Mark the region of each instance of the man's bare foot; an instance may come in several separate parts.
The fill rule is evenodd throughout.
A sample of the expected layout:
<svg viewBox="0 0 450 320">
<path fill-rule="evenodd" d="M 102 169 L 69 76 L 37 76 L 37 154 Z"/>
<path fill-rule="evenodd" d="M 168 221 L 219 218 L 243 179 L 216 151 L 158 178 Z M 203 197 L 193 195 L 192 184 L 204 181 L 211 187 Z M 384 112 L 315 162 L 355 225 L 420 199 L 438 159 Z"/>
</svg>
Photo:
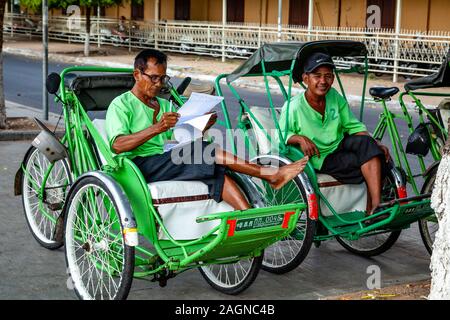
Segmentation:
<svg viewBox="0 0 450 320">
<path fill-rule="evenodd" d="M 273 188 L 277 190 L 280 189 L 287 183 L 294 178 L 303 171 L 310 157 L 306 156 L 304 158 L 288 165 L 279 168 L 278 172 L 274 175 L 273 179 L 270 179 L 270 183 Z"/>
<path fill-rule="evenodd" d="M 370 225 L 384 220 L 388 218 L 389 218 L 390 214 L 389 213 L 385 213 L 378 216 L 370 218 L 371 219 L 364 220 L 364 224 L 366 225 Z M 366 213 L 366 217 L 370 217 L 381 210 L 383 209 L 379 208 L 378 207 L 379 203 L 375 205 Z"/>
</svg>

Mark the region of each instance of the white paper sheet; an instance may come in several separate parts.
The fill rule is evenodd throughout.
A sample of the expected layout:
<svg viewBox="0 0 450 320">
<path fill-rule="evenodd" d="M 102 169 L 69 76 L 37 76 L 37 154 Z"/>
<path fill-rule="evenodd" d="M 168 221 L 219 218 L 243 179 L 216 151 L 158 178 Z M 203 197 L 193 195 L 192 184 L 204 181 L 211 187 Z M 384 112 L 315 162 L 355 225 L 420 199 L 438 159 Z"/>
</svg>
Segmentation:
<svg viewBox="0 0 450 320">
<path fill-rule="evenodd" d="M 223 97 L 216 96 L 205 94 L 193 92 L 190 97 L 177 112 L 180 114 L 180 118 L 177 124 L 181 125 L 182 124 L 196 117 L 201 116 L 208 112 L 223 100 Z"/>
<path fill-rule="evenodd" d="M 224 99 L 221 97 L 198 93 L 194 92 L 181 108 L 177 112 L 181 115 L 177 123 L 173 129 L 174 137 L 176 141 L 167 142 L 164 147 L 164 151 L 169 151 L 175 147 L 190 143 L 192 141 L 202 138 L 204 129 L 213 114 L 204 114 L 208 112 Z"/>
</svg>

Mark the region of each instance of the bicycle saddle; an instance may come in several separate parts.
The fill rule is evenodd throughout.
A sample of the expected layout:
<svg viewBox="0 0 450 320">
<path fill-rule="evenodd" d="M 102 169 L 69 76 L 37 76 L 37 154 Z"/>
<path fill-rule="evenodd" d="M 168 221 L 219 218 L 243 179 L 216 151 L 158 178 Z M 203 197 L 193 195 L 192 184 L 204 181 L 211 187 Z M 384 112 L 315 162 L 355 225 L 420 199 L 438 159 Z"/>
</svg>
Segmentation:
<svg viewBox="0 0 450 320">
<path fill-rule="evenodd" d="M 374 98 L 387 99 L 399 92 L 399 88 L 397 87 L 373 87 L 369 89 L 370 96 L 371 94 Z"/>
</svg>

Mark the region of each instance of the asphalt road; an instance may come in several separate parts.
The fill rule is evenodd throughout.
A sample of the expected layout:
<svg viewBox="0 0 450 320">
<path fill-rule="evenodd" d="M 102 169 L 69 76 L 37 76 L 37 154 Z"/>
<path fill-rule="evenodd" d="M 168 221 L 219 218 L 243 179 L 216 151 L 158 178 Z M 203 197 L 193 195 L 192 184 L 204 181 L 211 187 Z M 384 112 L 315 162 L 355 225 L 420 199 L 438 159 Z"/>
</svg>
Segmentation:
<svg viewBox="0 0 450 320">
<path fill-rule="evenodd" d="M 297 299 L 315 299 L 351 291 L 366 290 L 372 266 L 379 266 L 382 286 L 430 278 L 429 256 L 420 238 L 416 223 L 411 228 L 404 231 L 393 248 L 381 255 L 369 259 L 353 255 L 340 246 L 335 240 L 326 241 L 318 248 L 313 246 L 307 258 L 298 268 L 287 274 L 275 275 L 261 271 L 255 282 L 249 289 L 238 296 L 226 296 L 212 289 L 203 279 L 197 270 L 188 271 L 170 280 L 166 288 L 161 288 L 155 283 L 135 279 L 129 299 Z M 29 231 L 23 213 L 21 198 L 13 196 L 13 187 L 14 175 L 30 142 L 0 142 L 0 212 L 3 222 L 0 226 L 0 241 L 3 245 L 0 250 L 0 299 L 76 299 L 75 293 L 67 286 L 67 277 L 63 250 L 50 251 L 40 247 Z M 39 108 L 41 99 L 40 62 L 6 55 L 4 59 L 5 77 L 5 93 L 8 100 Z M 256 105 L 265 105 L 263 94 L 247 90 L 245 94 L 255 100 L 250 103 Z M 378 110 L 368 110 L 371 114 L 367 117 L 369 129 L 376 122 Z M 50 63 L 50 71 L 60 71 L 63 65 Z"/>
</svg>

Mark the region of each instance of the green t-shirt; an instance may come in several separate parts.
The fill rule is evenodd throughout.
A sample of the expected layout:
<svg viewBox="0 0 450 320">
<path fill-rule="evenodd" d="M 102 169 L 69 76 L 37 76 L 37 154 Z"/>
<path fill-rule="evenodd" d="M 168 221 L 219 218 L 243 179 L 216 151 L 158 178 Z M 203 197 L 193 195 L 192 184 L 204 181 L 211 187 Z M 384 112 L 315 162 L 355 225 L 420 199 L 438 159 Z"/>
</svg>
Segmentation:
<svg viewBox="0 0 450 320">
<path fill-rule="evenodd" d="M 292 98 L 289 108 L 288 125 L 286 143 L 292 135 L 302 135 L 307 137 L 315 143 L 320 153 L 320 158 L 313 156 L 310 161 L 315 169 L 320 169 L 326 156 L 336 150 L 344 137 L 345 132 L 351 135 L 360 132 L 367 131 L 366 126 L 358 120 L 353 114 L 346 100 L 338 93 L 336 89 L 332 88 L 326 95 L 326 104 L 324 116 L 312 108 L 307 101 L 304 92 Z M 287 101 L 283 107 L 279 122 L 282 132 L 285 133 L 287 110 Z"/>
<path fill-rule="evenodd" d="M 111 103 L 106 114 L 106 132 L 110 149 L 112 150 L 112 146 L 116 138 L 120 135 L 127 135 L 135 133 L 145 129 L 153 125 L 153 120 L 154 110 L 138 99 L 131 91 L 127 91 L 114 99 Z M 149 156 L 163 153 L 164 142 L 172 138 L 172 129 L 155 136 L 141 145 L 127 153 L 127 157 L 131 159 L 137 156 Z M 160 111 L 156 117 L 158 122 L 164 112 L 170 112 L 170 105 L 169 101 L 156 97 L 160 107 Z"/>
</svg>

